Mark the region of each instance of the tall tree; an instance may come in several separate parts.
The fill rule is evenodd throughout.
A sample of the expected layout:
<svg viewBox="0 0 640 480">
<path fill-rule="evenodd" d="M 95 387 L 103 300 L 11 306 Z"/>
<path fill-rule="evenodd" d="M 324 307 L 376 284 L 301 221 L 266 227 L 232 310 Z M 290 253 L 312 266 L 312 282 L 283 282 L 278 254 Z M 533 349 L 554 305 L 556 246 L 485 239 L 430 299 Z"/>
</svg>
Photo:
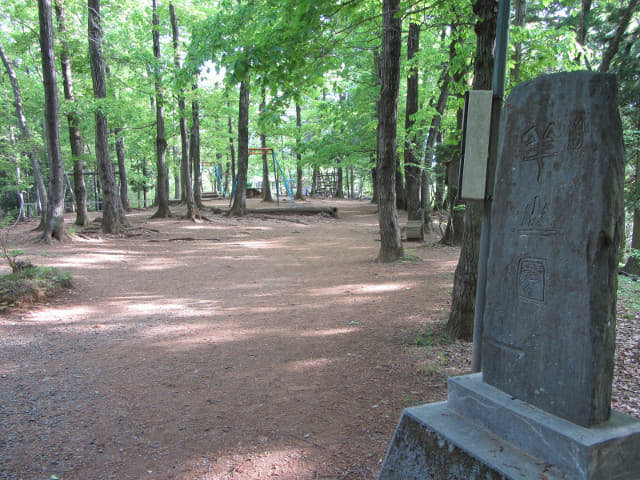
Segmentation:
<svg viewBox="0 0 640 480">
<path fill-rule="evenodd" d="M 47 143 L 47 149 L 49 164 L 49 175 L 48 202 L 44 230 L 42 238 L 49 243 L 54 239 L 62 242 L 64 234 L 64 172 L 59 133 L 58 110 L 57 79 L 55 66 L 53 32 L 52 9 L 50 0 L 39 0 L 40 43 L 42 56 L 42 70 L 45 98 L 45 115 Z"/>
<path fill-rule="evenodd" d="M 115 140 L 116 140 L 115 146 L 120 184 L 119 193 L 120 204 L 125 212 L 130 211 L 131 209 L 128 197 L 128 184 L 126 172 L 125 151 L 125 139 L 122 128 L 116 128 L 114 131 Z"/>
<path fill-rule="evenodd" d="M 471 339 L 473 335 L 475 304 L 477 285 L 478 265 L 483 205 L 479 202 L 470 202 L 466 205 L 464 223 L 464 229 L 461 252 L 454 276 L 454 284 L 452 296 L 452 306 L 447 325 L 447 329 L 454 338 Z M 477 0 L 473 5 L 473 10 L 476 16 L 475 30 L 477 39 L 474 72 L 473 88 L 479 90 L 490 90 L 492 86 L 492 78 L 494 65 L 493 48 L 496 36 L 498 5 L 497 0 Z"/>
<path fill-rule="evenodd" d="M 233 119 L 230 113 L 228 116 L 228 130 L 229 138 L 228 136 L 229 143 L 230 159 L 231 177 L 232 189 L 235 189 L 237 181 L 236 164 L 236 155 L 234 142 L 233 129 Z M 230 108 L 230 102 L 227 102 L 227 108 L 231 109 Z"/>
<path fill-rule="evenodd" d="M 446 108 L 449 91 L 449 85 L 452 80 L 449 70 L 449 65 L 443 65 L 441 75 L 439 80 L 440 90 L 439 95 L 435 104 L 435 113 L 432 117 L 424 147 L 424 163 L 422 173 L 421 192 L 421 205 L 425 219 L 430 213 L 431 206 L 429 186 L 431 178 L 431 167 L 433 160 L 436 140 L 440 133 L 442 121 L 442 117 Z M 450 61 L 455 55 L 455 40 L 452 40 L 450 48 Z"/>
<path fill-rule="evenodd" d="M 396 158 L 397 136 L 397 116 L 400 76 L 400 65 L 402 28 L 402 21 L 399 15 L 399 0 L 383 0 L 383 23 L 381 69 L 381 90 L 379 106 L 378 147 L 378 158 L 377 165 L 379 221 L 381 240 L 381 245 L 378 255 L 378 262 L 393 262 L 404 255 L 396 205 Z"/>
<path fill-rule="evenodd" d="M 418 112 L 419 102 L 419 86 L 418 69 L 416 65 L 411 65 L 407 81 L 405 124 L 406 135 L 405 139 L 404 162 L 407 200 L 406 200 L 408 220 L 422 220 L 422 216 L 420 212 L 420 174 L 419 161 L 416 156 L 417 148 L 417 135 L 412 130 L 414 123 L 414 115 Z M 407 59 L 411 63 L 419 49 L 420 25 L 412 22 L 409 27 L 409 33 L 407 39 Z"/>
<path fill-rule="evenodd" d="M 637 116 L 637 129 L 635 137 L 635 144 L 632 150 L 635 160 L 633 163 L 633 176 L 630 180 L 630 189 L 629 194 L 632 206 L 633 218 L 633 223 L 631 241 L 631 252 L 622 270 L 633 275 L 640 275 L 640 115 Z"/>
<path fill-rule="evenodd" d="M 342 163 L 343 159 L 339 157 L 336 160 L 336 179 L 335 198 L 340 199 L 345 199 L 344 191 L 344 187 L 343 176 L 344 172 L 343 170 Z"/>
<path fill-rule="evenodd" d="M 153 71 L 155 90 L 156 124 L 156 155 L 157 173 L 156 190 L 158 209 L 151 218 L 166 218 L 171 216 L 169 205 L 168 173 L 166 162 L 166 152 L 167 146 L 165 125 L 164 118 L 164 95 L 162 84 L 160 66 L 161 59 L 160 44 L 160 28 L 159 19 L 157 11 L 157 0 L 152 0 L 152 30 L 153 52 L 156 62 Z"/>
<path fill-rule="evenodd" d="M 21 171 L 22 163 L 18 154 L 12 162 L 11 161 L 15 177 L 15 191 L 17 199 L 17 204 L 16 221 L 20 221 L 26 217 L 26 214 L 24 202 L 24 196 Z M 11 125 L 8 132 L 9 140 L 9 144 L 13 146 L 17 143 L 14 134 L 14 129 Z M 7 172 L 11 170 L 11 167 L 5 169 Z M 4 166 L 0 165 L 4 171 L 5 170 Z"/>
<path fill-rule="evenodd" d="M 192 103 L 192 121 L 189 146 L 190 150 L 189 156 L 191 160 L 193 175 L 193 190 L 195 203 L 198 208 L 202 208 L 202 177 L 200 153 L 200 109 L 198 95 L 198 85 L 196 80 L 192 87 L 193 96 Z"/>
<path fill-rule="evenodd" d="M 580 16 L 579 25 L 577 31 L 577 41 L 580 46 L 584 48 L 586 43 L 587 30 L 588 30 L 587 20 L 592 4 L 592 0 L 582 0 L 581 3 L 582 6 Z M 525 20 L 523 19 L 519 24 L 517 20 L 521 19 L 520 13 L 520 9 L 517 8 L 516 13 L 516 24 L 524 26 Z M 518 68 L 517 75 L 514 76 L 518 79 L 519 75 L 520 58 L 516 58 L 516 64 Z M 584 54 L 584 61 L 587 68 L 590 69 L 588 57 Z M 579 65 L 581 62 L 582 52 L 579 53 L 576 60 Z M 518 0 L 517 7 L 526 0 Z M 517 49 L 515 54 L 520 54 L 521 57 L 521 49 Z"/>
<path fill-rule="evenodd" d="M 249 79 L 248 77 L 240 83 L 239 106 L 238 129 L 238 169 L 232 207 L 229 212 L 230 216 L 245 216 L 247 212 L 246 201 L 246 191 L 248 168 L 248 150 L 249 134 L 248 130 L 249 118 Z"/>
<path fill-rule="evenodd" d="M 265 202 L 273 202 L 269 176 L 269 167 L 267 154 L 265 150 L 263 150 L 262 157 L 263 166 L 262 173 L 262 200 Z M 264 130 L 266 122 L 264 118 L 266 111 L 266 90 L 263 85 L 261 93 L 261 101 L 259 111 L 261 119 L 260 123 L 262 126 L 260 136 L 261 147 L 264 149 L 267 147 L 266 136 Z"/>
<path fill-rule="evenodd" d="M 60 58 L 64 95 L 68 105 L 67 117 L 73 167 L 74 185 L 73 189 L 76 205 L 76 216 L 75 225 L 86 226 L 89 222 L 86 188 L 84 178 L 83 141 L 80 129 L 80 119 L 76 109 L 71 66 L 71 59 L 69 43 L 67 38 L 65 9 L 63 0 L 57 0 L 54 4 L 60 40 Z"/>
<path fill-rule="evenodd" d="M 637 12 L 638 5 L 640 0 L 630 0 L 629 5 L 621 11 L 620 19 L 616 28 L 615 33 L 611 38 L 605 51 L 599 68 L 599 72 L 608 72 L 610 68 L 611 63 L 613 60 L 619 49 L 620 44 L 625 33 L 633 16 L 633 14 Z"/>
<path fill-rule="evenodd" d="M 186 218 L 194 221 L 199 215 L 195 202 L 191 179 L 191 165 L 189 155 L 189 136 L 187 124 L 186 109 L 184 90 L 181 86 L 177 94 L 178 98 L 179 119 L 181 142 L 181 170 L 182 186 L 187 207 Z M 181 69 L 178 51 L 179 37 L 178 22 L 174 5 L 170 2 L 170 13 L 174 54 L 174 64 L 177 72 Z"/>
<path fill-rule="evenodd" d="M 297 181 L 295 199 L 300 200 L 304 200 L 303 189 L 303 176 L 302 159 L 301 148 L 302 122 L 301 107 L 297 100 L 295 104 L 296 114 L 296 177 Z"/>
<path fill-rule="evenodd" d="M 28 151 L 26 153 L 29 158 L 37 194 L 40 203 L 41 223 L 38 229 L 44 229 L 46 221 L 47 203 L 47 193 L 40 167 L 37 152 L 35 147 L 32 143 L 32 136 L 29 128 L 26 122 L 26 118 L 23 105 L 21 89 L 12 64 L 7 57 L 2 43 L 0 43 L 0 56 L 9 77 L 13 92 L 15 110 L 22 143 Z"/>
<path fill-rule="evenodd" d="M 115 175 L 111 161 L 108 141 L 109 137 L 108 120 L 102 102 L 106 97 L 106 86 L 105 65 L 102 50 L 102 41 L 100 0 L 88 0 L 88 30 L 89 48 L 94 97 L 98 102 L 95 112 L 95 150 L 103 196 L 102 232 L 106 234 L 116 234 L 120 232 L 124 221 L 122 209 L 116 187 Z"/>
<path fill-rule="evenodd" d="M 513 44 L 513 54 L 512 58 L 513 66 L 510 71 L 510 80 L 512 85 L 516 85 L 520 80 L 520 72 L 522 60 L 523 41 L 519 40 Z M 515 17 L 513 22 L 513 26 L 523 31 L 526 24 L 526 13 L 527 9 L 526 0 L 516 0 L 515 5 Z M 578 32 L 583 32 L 578 34 L 578 39 L 579 43 L 584 44 L 584 32 L 584 14 L 581 18 L 581 25 Z M 590 5 L 591 0 L 583 0 L 583 5 L 588 4 Z M 579 40 L 582 35 L 582 41 Z"/>
</svg>

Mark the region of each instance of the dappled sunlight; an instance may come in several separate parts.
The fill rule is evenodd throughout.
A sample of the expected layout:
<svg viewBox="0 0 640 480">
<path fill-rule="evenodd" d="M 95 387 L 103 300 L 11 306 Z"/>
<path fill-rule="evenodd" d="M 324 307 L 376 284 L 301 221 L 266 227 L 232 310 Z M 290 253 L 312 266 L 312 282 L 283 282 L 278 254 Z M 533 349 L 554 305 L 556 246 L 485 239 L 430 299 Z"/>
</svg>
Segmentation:
<svg viewBox="0 0 640 480">
<path fill-rule="evenodd" d="M 135 270 L 145 272 L 150 272 L 157 271 L 166 270 L 170 268 L 176 268 L 183 267 L 185 263 L 176 260 L 172 260 L 164 258 L 160 261 L 156 258 L 152 258 L 145 261 L 139 259 L 133 268 Z"/>
<path fill-rule="evenodd" d="M 348 334 L 358 331 L 354 328 L 334 328 L 332 329 L 327 329 L 301 332 L 296 334 L 296 336 L 305 337 L 321 337 L 343 335 Z"/>
<path fill-rule="evenodd" d="M 332 296 L 346 294 L 364 295 L 373 294 L 386 293 L 410 289 L 415 286 L 413 283 L 405 282 L 395 282 L 391 283 L 371 284 L 352 284 L 340 285 L 319 289 L 314 289 L 309 291 L 309 295 L 320 296 Z"/>
<path fill-rule="evenodd" d="M 254 231 L 272 231 L 274 228 L 267 226 L 252 226 L 240 224 L 229 225 L 215 224 L 200 223 L 198 224 L 192 224 L 179 227 L 184 230 L 202 231 L 202 230 L 214 232 L 221 231 L 229 231 L 234 233 L 238 233 L 238 228 L 241 227 L 245 230 Z"/>
<path fill-rule="evenodd" d="M 378 248 L 373 230 L 331 220 L 304 218 L 301 226 L 254 218 L 238 221 L 221 218 L 221 223 L 147 222 L 131 231 L 131 237 L 105 238 L 103 243 L 80 244 L 64 252 L 60 247 L 43 256 L 46 263 L 71 269 L 75 287 L 49 302 L 0 321 L 0 333 L 5 339 L 0 371 L 8 400 L 17 402 L 11 425 L 25 426 L 24 449 L 16 442 L 7 442 L 7 457 L 20 469 L 16 458 L 40 457 L 59 462 L 47 475 L 64 477 L 63 466 L 80 478 L 90 478 L 95 471 L 128 478 L 163 478 L 211 480 L 226 478 L 340 478 L 348 476 L 372 478 L 398 414 L 408 401 L 432 390 L 431 378 L 416 375 L 412 350 L 405 346 L 415 338 L 414 332 L 436 317 L 446 301 L 426 306 L 451 280 L 440 273 L 439 257 L 428 258 L 429 250 L 414 252 L 425 259 L 384 265 L 373 262 Z M 351 458 L 364 459 L 361 448 L 372 454 L 371 467 L 348 467 Z M 34 445 L 42 445 L 44 454 L 27 452 Z"/>
<path fill-rule="evenodd" d="M 266 241 L 250 240 L 245 241 L 237 242 L 234 244 L 249 249 L 261 249 L 282 248 L 285 246 L 283 241 Z"/>
<path fill-rule="evenodd" d="M 217 455 L 211 459 L 204 455 L 187 460 L 181 465 L 179 475 L 172 477 L 178 480 L 215 480 L 239 478 L 246 479 L 249 474 L 254 478 L 306 479 L 311 477 L 312 472 L 317 472 L 319 467 L 316 463 L 315 455 L 309 451 L 308 446 L 313 445 L 312 440 L 307 444 L 307 448 L 295 447 L 283 448 L 281 444 L 283 440 L 274 441 L 271 434 L 277 432 L 264 432 L 270 436 L 261 436 L 256 443 L 245 446 L 244 451 L 236 451 L 232 454 Z M 300 443 L 293 434 L 283 433 L 288 443 L 294 442 Z M 239 473 L 241 477 L 236 477 L 233 472 Z M 312 478 L 321 478 L 315 474 Z M 322 478 L 338 478 L 324 476 Z M 306 440 L 304 433 L 301 437 Z"/>
<path fill-rule="evenodd" d="M 28 319 L 34 323 L 43 324 L 54 324 L 63 322 L 68 323 L 73 320 L 82 321 L 86 320 L 97 313 L 96 309 L 87 305 L 81 305 L 83 306 L 65 307 L 52 307 L 39 310 L 34 310 L 29 313 Z"/>
<path fill-rule="evenodd" d="M 309 359 L 294 361 L 287 362 L 285 366 L 284 365 L 284 370 L 290 372 L 307 372 L 305 371 L 320 369 L 329 366 L 335 362 L 335 359 L 321 358 L 312 358 L 314 359 Z"/>
<path fill-rule="evenodd" d="M 18 363 L 14 362 L 3 362 L 0 366 L 0 378 L 2 378 L 6 376 L 15 374 L 15 373 L 20 371 L 21 366 Z"/>
<path fill-rule="evenodd" d="M 162 298 L 158 298 L 157 303 L 150 303 L 149 300 L 142 300 L 142 304 L 140 299 L 130 300 L 124 300 L 127 304 L 126 310 L 128 314 L 138 316 L 149 316 L 159 314 L 173 314 L 179 311 L 180 316 L 193 315 L 195 311 L 183 303 L 174 301 L 167 303 L 166 299 Z M 207 302 L 207 305 L 203 304 L 202 307 L 206 306 L 212 308 L 213 306 L 212 302 Z M 117 305 L 121 305 L 123 301 L 119 300 Z"/>
<path fill-rule="evenodd" d="M 137 261 L 131 252 L 117 251 L 109 251 L 105 252 L 92 252 L 86 255 L 81 256 L 77 255 L 65 257 L 64 261 L 57 261 L 55 265 L 59 268 L 78 268 L 90 266 L 92 269 L 97 268 L 107 268 L 112 264 L 119 264 Z"/>
<path fill-rule="evenodd" d="M 286 333 L 284 329 L 246 328 L 236 328 L 232 322 L 225 322 L 212 329 L 211 324 L 204 322 L 186 325 L 148 325 L 144 332 L 139 333 L 141 337 L 156 338 L 153 344 L 155 347 L 162 348 L 172 351 L 184 351 L 204 345 L 226 344 L 271 336 L 281 336 Z M 158 337 L 170 337 L 166 340 L 159 340 Z"/>
</svg>

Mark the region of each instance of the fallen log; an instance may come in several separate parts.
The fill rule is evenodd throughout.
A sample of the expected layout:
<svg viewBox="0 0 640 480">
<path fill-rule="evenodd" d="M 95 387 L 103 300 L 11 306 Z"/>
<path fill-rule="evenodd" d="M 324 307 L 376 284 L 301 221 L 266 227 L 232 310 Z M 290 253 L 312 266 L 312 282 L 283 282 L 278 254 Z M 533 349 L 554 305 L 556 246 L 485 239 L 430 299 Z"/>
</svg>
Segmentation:
<svg viewBox="0 0 640 480">
<path fill-rule="evenodd" d="M 253 214 L 258 215 L 262 214 L 269 215 L 309 215 L 326 214 L 338 219 L 338 207 L 314 206 L 306 206 L 304 207 L 275 207 L 267 208 L 247 209 L 247 214 Z M 212 211 L 217 214 L 227 214 L 230 210 L 211 207 Z"/>
</svg>

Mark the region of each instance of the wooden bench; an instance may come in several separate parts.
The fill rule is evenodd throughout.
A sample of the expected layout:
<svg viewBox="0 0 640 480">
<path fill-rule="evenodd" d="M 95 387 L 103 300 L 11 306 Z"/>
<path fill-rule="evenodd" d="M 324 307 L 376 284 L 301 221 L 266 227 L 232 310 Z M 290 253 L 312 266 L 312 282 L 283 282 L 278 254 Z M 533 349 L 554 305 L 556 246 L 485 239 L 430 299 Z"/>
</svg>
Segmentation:
<svg viewBox="0 0 640 480">
<path fill-rule="evenodd" d="M 424 233 L 423 222 L 420 220 L 414 220 L 412 221 L 408 221 L 405 228 L 406 236 L 407 241 L 424 241 Z"/>
</svg>

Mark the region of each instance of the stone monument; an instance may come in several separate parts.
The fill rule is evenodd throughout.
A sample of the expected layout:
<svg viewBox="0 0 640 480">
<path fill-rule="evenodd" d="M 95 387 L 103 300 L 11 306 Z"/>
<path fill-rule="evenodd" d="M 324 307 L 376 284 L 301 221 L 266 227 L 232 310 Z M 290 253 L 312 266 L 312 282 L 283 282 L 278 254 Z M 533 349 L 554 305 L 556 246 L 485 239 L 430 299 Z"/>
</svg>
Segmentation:
<svg viewBox="0 0 640 480">
<path fill-rule="evenodd" d="M 501 119 L 499 155 L 494 192 L 482 343 L 482 373 L 449 379 L 448 401 L 408 409 L 403 413 L 379 479 L 429 479 L 438 480 L 507 479 L 640 480 L 640 421 L 610 410 L 614 366 L 618 245 L 622 226 L 624 165 L 621 127 L 616 105 L 616 77 L 584 71 L 543 76 L 517 86 L 506 101 Z"/>
</svg>

